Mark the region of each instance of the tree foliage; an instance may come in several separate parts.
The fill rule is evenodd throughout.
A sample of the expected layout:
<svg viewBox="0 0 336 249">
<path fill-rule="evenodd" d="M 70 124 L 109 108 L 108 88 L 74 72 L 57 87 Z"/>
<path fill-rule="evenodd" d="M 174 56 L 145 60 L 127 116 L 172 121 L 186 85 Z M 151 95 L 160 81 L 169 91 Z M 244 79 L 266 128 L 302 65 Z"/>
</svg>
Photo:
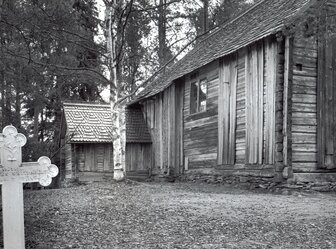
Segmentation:
<svg viewBox="0 0 336 249">
<path fill-rule="evenodd" d="M 102 74 L 100 59 L 103 49 L 93 40 L 98 28 L 97 11 L 93 0 L 78 0 L 74 1 L 60 0 L 2 0 L 1 4 L 0 25 L 0 67 L 2 119 L 2 126 L 13 124 L 26 134 L 34 134 L 30 136 L 25 160 L 32 159 L 36 160 L 34 150 L 44 148 L 50 157 L 58 145 L 62 101 L 95 101 L 99 99 L 99 93 L 106 82 Z M 45 143 L 39 147 L 37 143 Z"/>
<path fill-rule="evenodd" d="M 97 2 L 92 0 L 0 0 L 0 86 L 1 126 L 13 124 L 29 137 L 29 141 L 24 160 L 36 160 L 36 155 L 41 153 L 51 156 L 57 151 L 61 118 L 61 102 L 66 101 L 100 101 L 100 92 L 110 83 L 106 73 L 109 63 L 105 41 L 97 42 L 101 29 L 106 30 L 105 24 L 98 17 Z M 225 22 L 237 13 L 250 5 L 243 0 L 132 0 L 128 1 L 119 1 L 113 16 L 117 31 L 114 35 L 116 40 L 116 64 L 121 94 L 128 94 L 136 90 L 139 84 L 168 62 L 177 59 L 173 57 L 187 44 L 191 44 L 185 51 L 191 48 L 194 40 L 204 32 L 204 16 L 208 17 L 208 28 L 211 29 Z M 111 1 L 105 0 L 106 5 Z M 203 13 L 208 10 L 207 16 Z"/>
</svg>

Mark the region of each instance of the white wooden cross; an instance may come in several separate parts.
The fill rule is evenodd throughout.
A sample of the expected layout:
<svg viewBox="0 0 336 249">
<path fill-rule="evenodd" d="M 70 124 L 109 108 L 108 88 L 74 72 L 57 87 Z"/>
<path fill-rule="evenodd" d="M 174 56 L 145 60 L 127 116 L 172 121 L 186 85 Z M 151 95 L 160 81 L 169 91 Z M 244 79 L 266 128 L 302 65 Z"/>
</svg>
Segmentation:
<svg viewBox="0 0 336 249">
<path fill-rule="evenodd" d="M 2 194 L 3 226 L 4 248 L 7 249 L 25 249 L 24 224 L 23 189 L 22 183 L 34 182 L 38 182 L 43 186 L 48 186 L 52 181 L 52 177 L 56 177 L 59 172 L 57 166 L 52 164 L 49 158 L 44 156 L 39 158 L 37 162 L 22 163 L 22 154 L 21 147 L 26 144 L 26 137 L 22 134 L 19 135 L 15 127 L 10 125 L 5 127 L 2 134 L 0 132 L 0 184 L 2 184 Z"/>
</svg>

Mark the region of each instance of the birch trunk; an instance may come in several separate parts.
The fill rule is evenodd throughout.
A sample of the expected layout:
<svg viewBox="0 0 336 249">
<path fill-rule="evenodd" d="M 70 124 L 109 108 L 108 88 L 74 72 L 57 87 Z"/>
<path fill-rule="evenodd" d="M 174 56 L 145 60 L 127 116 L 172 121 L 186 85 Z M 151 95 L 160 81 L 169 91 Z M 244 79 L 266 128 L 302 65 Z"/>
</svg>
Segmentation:
<svg viewBox="0 0 336 249">
<path fill-rule="evenodd" d="M 113 133 L 113 147 L 114 169 L 114 179 L 118 181 L 123 180 L 125 176 L 124 172 L 125 168 L 125 126 L 124 109 L 121 104 L 117 104 L 120 93 L 121 86 L 117 82 L 117 76 L 116 59 L 115 38 L 112 32 L 117 29 L 114 26 L 113 18 L 115 13 L 115 3 L 113 0 L 113 4 L 106 6 L 107 29 L 107 49 L 110 62 L 109 64 L 110 72 L 110 101 L 112 117 Z"/>
</svg>

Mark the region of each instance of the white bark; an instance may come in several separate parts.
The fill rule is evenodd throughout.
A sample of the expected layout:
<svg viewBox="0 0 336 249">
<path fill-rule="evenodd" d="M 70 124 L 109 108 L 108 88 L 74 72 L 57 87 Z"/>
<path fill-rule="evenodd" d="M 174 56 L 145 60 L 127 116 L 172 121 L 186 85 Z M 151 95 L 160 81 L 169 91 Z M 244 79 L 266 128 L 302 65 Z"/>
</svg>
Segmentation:
<svg viewBox="0 0 336 249">
<path fill-rule="evenodd" d="M 120 96 L 120 90 L 122 87 L 118 85 L 117 80 L 116 60 L 115 59 L 116 55 L 115 46 L 115 36 L 113 36 L 113 31 L 116 30 L 115 26 L 113 22 L 113 17 L 115 10 L 115 5 L 114 0 L 112 5 L 106 6 L 106 21 L 108 22 L 107 29 L 107 47 L 109 60 L 110 78 L 110 100 L 112 117 L 113 133 L 113 147 L 114 169 L 114 179 L 118 181 L 123 180 L 125 176 L 124 172 L 125 168 L 125 127 L 124 108 L 118 102 L 118 96 Z"/>
</svg>

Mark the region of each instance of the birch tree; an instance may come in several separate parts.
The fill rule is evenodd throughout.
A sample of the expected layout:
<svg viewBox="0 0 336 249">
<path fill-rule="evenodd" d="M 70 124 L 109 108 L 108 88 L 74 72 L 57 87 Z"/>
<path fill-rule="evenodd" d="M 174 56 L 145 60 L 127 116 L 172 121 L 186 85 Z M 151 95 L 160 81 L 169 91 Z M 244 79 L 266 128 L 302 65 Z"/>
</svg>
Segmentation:
<svg viewBox="0 0 336 249">
<path fill-rule="evenodd" d="M 117 73 L 117 64 L 116 41 L 118 39 L 117 34 L 117 25 L 116 10 L 118 6 L 123 6 L 124 4 L 122 0 L 114 0 L 110 1 L 105 1 L 106 12 L 105 13 L 105 20 L 107 32 L 106 33 L 106 41 L 108 62 L 108 66 L 110 81 L 110 100 L 112 119 L 113 133 L 113 147 L 114 179 L 118 181 L 123 180 L 125 176 L 124 172 L 125 168 L 125 149 L 126 145 L 125 126 L 125 110 L 123 105 L 118 101 L 121 94 L 122 85 L 120 81 L 118 84 Z"/>
</svg>

